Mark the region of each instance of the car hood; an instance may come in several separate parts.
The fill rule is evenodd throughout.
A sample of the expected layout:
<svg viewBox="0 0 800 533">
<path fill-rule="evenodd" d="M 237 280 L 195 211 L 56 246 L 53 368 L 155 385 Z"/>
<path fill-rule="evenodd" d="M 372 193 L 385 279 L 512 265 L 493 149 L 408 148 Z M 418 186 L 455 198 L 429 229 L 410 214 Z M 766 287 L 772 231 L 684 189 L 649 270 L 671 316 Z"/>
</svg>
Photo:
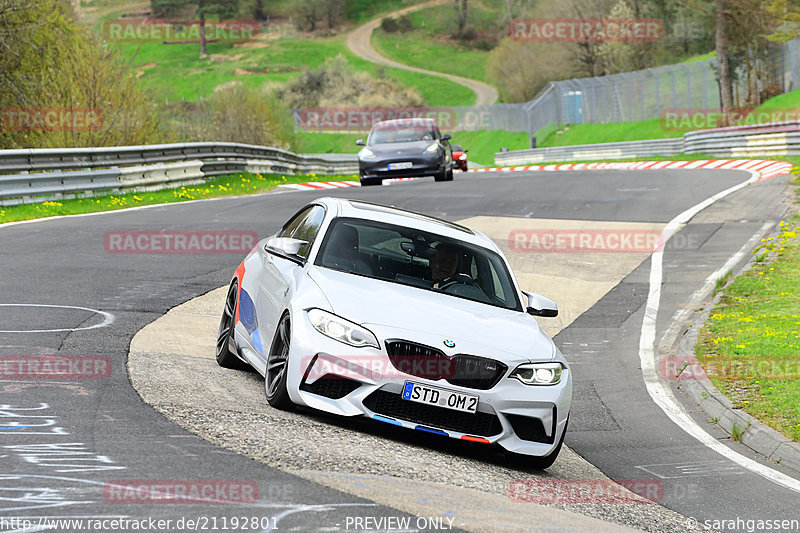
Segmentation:
<svg viewBox="0 0 800 533">
<path fill-rule="evenodd" d="M 377 144 L 368 146 L 369 149 L 378 156 L 387 156 L 403 154 L 419 154 L 424 152 L 427 148 L 436 141 L 428 140 L 426 141 L 387 143 Z"/>
<path fill-rule="evenodd" d="M 551 360 L 555 353 L 553 342 L 541 329 L 534 318 L 522 312 L 504 309 L 422 289 L 315 266 L 308 271 L 309 276 L 318 285 L 331 305 L 333 313 L 366 327 L 380 326 L 372 329 L 409 340 L 442 348 L 442 340 L 447 339 L 455 341 L 459 347 L 454 352 L 504 353 L 507 360 L 526 361 L 535 359 L 539 361 Z"/>
</svg>

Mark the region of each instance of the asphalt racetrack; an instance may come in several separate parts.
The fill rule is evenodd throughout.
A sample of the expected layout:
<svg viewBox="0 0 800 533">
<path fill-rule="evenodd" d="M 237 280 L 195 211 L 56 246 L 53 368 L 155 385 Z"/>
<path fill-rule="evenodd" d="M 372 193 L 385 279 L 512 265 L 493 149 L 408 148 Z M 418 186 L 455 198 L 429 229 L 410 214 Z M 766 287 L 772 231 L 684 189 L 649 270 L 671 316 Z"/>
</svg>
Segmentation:
<svg viewBox="0 0 800 533">
<path fill-rule="evenodd" d="M 0 355 L 4 364 L 0 385 L 0 462 L 0 531 L 77 530 L 77 526 L 58 529 L 40 518 L 171 520 L 151 531 L 218 530 L 375 531 L 457 530 L 480 531 L 583 531 L 601 526 L 606 530 L 686 531 L 708 521 L 723 530 L 747 531 L 747 520 L 797 520 L 799 474 L 786 466 L 768 462 L 717 429 L 664 371 L 661 384 L 646 383 L 641 348 L 643 325 L 651 321 L 656 363 L 672 356 L 692 317 L 695 292 L 738 251 L 750 248 L 780 220 L 786 206 L 786 178 L 780 177 L 742 187 L 682 222 L 656 263 L 640 249 L 619 253 L 539 253 L 524 244 L 533 231 L 568 228 L 603 233 L 660 231 L 680 214 L 712 196 L 748 180 L 749 172 L 722 170 L 594 171 L 460 174 L 449 184 L 424 179 L 378 187 L 339 189 L 321 192 L 289 191 L 0 226 Z M 135 334 L 173 309 L 227 285 L 244 253 L 110 253 L 107 234 L 123 232 L 250 232 L 263 239 L 303 205 L 321 194 L 390 204 L 465 223 L 487 233 L 503 248 L 524 287 L 553 298 L 563 311 L 559 319 L 541 320 L 572 365 L 576 391 L 563 454 L 547 473 L 533 470 L 495 450 L 395 430 L 364 420 L 344 420 L 308 412 L 285 414 L 267 408 L 257 374 L 217 369 L 204 357 L 179 358 L 180 349 L 149 350 L 150 357 L 136 359 L 130 345 Z M 535 479 L 574 481 L 607 477 L 625 484 L 637 480 L 659 487 L 652 495 L 657 503 L 513 502 L 509 490 L 515 481 Z M 43 379 L 8 371 L 5 361 L 52 361 L 61 355 L 95 369 L 80 379 Z M 722 453 L 675 422 L 653 398 L 656 385 L 666 390 L 685 416 L 730 453 Z M 157 498 L 162 487 L 214 487 L 195 503 L 165 503 Z M 218 310 L 198 304 L 183 314 L 205 325 L 218 321 Z M 652 312 L 652 279 L 661 272 L 657 314 Z"/>
</svg>

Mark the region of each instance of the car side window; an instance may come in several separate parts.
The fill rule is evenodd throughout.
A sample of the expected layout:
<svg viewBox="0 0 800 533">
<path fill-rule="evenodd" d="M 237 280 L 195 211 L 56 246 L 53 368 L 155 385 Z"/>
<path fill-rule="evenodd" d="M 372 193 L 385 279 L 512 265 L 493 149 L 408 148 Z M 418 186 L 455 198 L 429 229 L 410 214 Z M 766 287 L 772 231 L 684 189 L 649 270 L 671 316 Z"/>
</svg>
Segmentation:
<svg viewBox="0 0 800 533">
<path fill-rule="evenodd" d="M 300 212 L 288 223 L 278 237 L 289 237 L 309 242 L 300 248 L 297 255 L 307 259 L 311 247 L 318 234 L 321 225 L 324 219 L 325 211 L 322 206 L 314 205 Z"/>
</svg>

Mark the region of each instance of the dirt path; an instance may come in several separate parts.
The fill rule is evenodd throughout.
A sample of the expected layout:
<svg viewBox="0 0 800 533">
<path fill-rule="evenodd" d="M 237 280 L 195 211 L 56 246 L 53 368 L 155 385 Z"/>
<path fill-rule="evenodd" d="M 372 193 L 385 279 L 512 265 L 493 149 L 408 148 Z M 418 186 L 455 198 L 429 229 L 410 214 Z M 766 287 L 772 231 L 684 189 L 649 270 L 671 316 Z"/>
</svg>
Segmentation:
<svg viewBox="0 0 800 533">
<path fill-rule="evenodd" d="M 373 48 L 370 41 L 372 33 L 380 24 L 381 20 L 386 17 L 398 17 L 408 13 L 447 2 L 447 0 L 433 0 L 424 3 L 408 7 L 385 15 L 370 21 L 350 32 L 347 37 L 347 46 L 355 54 L 365 60 L 378 64 L 443 78 L 471 89 L 476 95 L 475 105 L 489 105 L 495 103 L 498 98 L 498 91 L 493 87 L 485 83 L 475 80 L 449 74 L 422 69 L 398 63 L 383 56 Z"/>
</svg>

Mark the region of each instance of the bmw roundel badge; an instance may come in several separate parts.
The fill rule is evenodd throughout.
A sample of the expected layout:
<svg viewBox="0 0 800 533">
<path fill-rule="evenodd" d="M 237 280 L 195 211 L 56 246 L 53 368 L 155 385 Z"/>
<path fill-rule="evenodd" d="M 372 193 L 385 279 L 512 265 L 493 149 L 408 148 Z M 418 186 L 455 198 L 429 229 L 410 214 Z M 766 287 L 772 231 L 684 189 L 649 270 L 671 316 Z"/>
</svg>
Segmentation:
<svg viewBox="0 0 800 533">
<path fill-rule="evenodd" d="M 449 339 L 445 339 L 443 342 L 445 346 L 449 348 L 453 348 L 456 346 L 455 342 Z"/>
</svg>

